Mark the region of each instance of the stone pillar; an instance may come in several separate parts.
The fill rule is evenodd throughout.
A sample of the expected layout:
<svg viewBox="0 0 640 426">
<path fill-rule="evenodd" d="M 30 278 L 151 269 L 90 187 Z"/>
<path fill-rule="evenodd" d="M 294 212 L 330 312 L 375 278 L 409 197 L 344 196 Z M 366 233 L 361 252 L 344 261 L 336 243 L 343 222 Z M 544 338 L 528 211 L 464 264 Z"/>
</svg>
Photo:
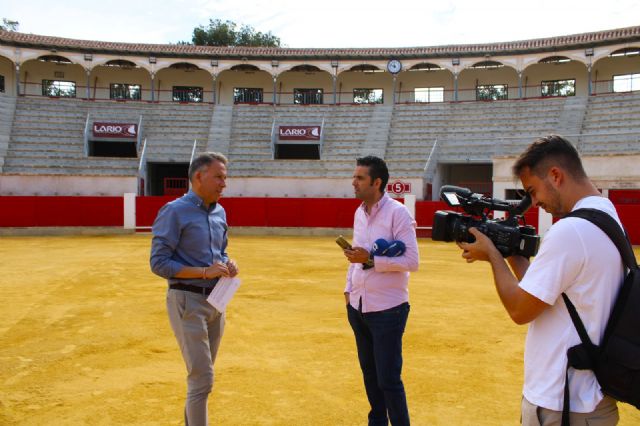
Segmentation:
<svg viewBox="0 0 640 426">
<path fill-rule="evenodd" d="M 453 75 L 454 79 L 454 101 L 458 101 L 458 74 L 456 71 Z"/>
<path fill-rule="evenodd" d="M 86 89 L 86 98 L 88 101 L 91 97 L 91 91 L 90 78 L 91 70 L 92 69 L 88 68 L 86 69 L 85 69 L 87 77 L 86 82 L 87 80 Z"/>
<path fill-rule="evenodd" d="M 212 101 L 214 105 L 217 103 L 217 94 L 216 89 L 217 81 L 217 77 L 215 73 L 212 73 L 212 84 L 213 82 L 212 89 Z"/>
<path fill-rule="evenodd" d="M 393 75 L 392 94 L 392 102 L 395 106 L 396 100 L 396 93 L 397 75 L 395 74 Z"/>
<path fill-rule="evenodd" d="M 522 79 L 523 73 L 522 71 L 518 71 L 518 98 L 522 100 L 523 94 Z"/>
<path fill-rule="evenodd" d="M 277 76 L 273 76 L 273 100 L 272 100 L 274 107 L 276 104 L 277 100 L 276 96 L 277 84 L 276 86 L 277 80 Z"/>
<path fill-rule="evenodd" d="M 20 96 L 20 64 L 18 63 L 16 63 L 15 68 L 15 72 L 16 92 L 16 96 Z M 26 86 L 25 88 L 25 94 L 26 92 Z"/>
<path fill-rule="evenodd" d="M 154 102 L 155 100 L 155 73 L 152 72 L 151 75 L 151 88 L 150 86 L 151 92 L 151 102 Z"/>
<path fill-rule="evenodd" d="M 335 75 L 332 76 L 333 84 L 333 104 L 335 105 L 337 102 L 337 76 Z"/>
</svg>

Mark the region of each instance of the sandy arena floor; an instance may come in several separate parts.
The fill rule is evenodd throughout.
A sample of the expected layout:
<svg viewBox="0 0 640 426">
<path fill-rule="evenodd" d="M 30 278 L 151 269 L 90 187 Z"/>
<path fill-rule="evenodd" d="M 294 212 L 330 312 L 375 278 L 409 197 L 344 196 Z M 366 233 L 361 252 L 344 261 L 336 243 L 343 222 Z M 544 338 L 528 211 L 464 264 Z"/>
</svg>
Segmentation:
<svg viewBox="0 0 640 426">
<path fill-rule="evenodd" d="M 0 295 L 0 425 L 181 425 L 185 391 L 184 366 L 165 313 L 165 282 L 148 271 L 150 236 L 144 235 L 109 237 L 3 237 L 0 241 Z M 331 237 L 231 237 L 229 253 L 239 262 L 243 282 L 227 313 L 227 327 L 216 366 L 216 381 L 209 405 L 212 425 L 366 425 L 367 405 L 356 355 L 354 339 L 345 316 L 343 291 L 346 262 Z M 421 240 L 421 270 L 410 281 L 411 311 L 405 337 L 403 374 L 413 425 L 518 425 L 522 380 L 522 352 L 526 328 L 512 323 L 498 301 L 487 264 L 464 264 L 455 245 Z M 621 426 L 640 425 L 640 411 L 620 403 Z"/>
</svg>

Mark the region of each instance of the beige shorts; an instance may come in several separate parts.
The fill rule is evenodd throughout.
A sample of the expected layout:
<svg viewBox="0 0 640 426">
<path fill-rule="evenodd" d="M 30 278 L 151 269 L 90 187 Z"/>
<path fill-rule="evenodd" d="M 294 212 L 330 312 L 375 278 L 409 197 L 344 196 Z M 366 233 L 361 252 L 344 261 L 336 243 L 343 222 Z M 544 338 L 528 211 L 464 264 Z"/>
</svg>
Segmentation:
<svg viewBox="0 0 640 426">
<path fill-rule="evenodd" d="M 615 426 L 619 420 L 619 415 L 616 400 L 606 395 L 593 412 L 587 413 L 570 413 L 570 422 L 571 426 Z M 523 397 L 522 400 L 521 423 L 524 426 L 561 426 L 562 412 L 550 410 L 542 407 L 536 406 Z"/>
</svg>

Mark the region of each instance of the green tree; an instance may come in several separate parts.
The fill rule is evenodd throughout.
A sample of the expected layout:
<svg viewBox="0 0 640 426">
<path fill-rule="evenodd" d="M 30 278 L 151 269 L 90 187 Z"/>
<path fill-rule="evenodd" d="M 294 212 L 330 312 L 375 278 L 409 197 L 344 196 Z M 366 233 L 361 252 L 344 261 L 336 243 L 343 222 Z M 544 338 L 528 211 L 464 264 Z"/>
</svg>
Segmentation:
<svg viewBox="0 0 640 426">
<path fill-rule="evenodd" d="M 6 18 L 2 18 L 2 22 L 0 25 L 0 30 L 9 31 L 18 31 L 19 26 L 19 22 L 17 21 L 13 21 Z"/>
<path fill-rule="evenodd" d="M 208 27 L 200 26 L 193 29 L 192 43 L 196 45 L 219 46 L 255 46 L 280 47 L 281 39 L 270 32 L 264 33 L 257 31 L 252 27 L 248 25 L 242 25 L 238 30 L 238 25 L 231 21 L 227 20 L 223 22 L 219 19 L 210 19 Z"/>
</svg>

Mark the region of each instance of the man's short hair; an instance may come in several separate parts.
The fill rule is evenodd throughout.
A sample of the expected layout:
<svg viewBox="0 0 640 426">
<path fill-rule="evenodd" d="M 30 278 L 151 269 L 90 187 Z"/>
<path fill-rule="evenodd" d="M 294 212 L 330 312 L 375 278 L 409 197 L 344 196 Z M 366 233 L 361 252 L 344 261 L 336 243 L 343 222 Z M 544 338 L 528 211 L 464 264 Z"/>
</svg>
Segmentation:
<svg viewBox="0 0 640 426">
<path fill-rule="evenodd" d="M 364 166 L 368 167 L 370 176 L 373 184 L 374 179 L 380 178 L 381 180 L 380 192 L 384 193 L 386 188 L 387 183 L 389 179 L 389 174 L 387 166 L 385 161 L 381 158 L 371 155 L 360 158 L 357 158 L 357 166 Z"/>
<path fill-rule="evenodd" d="M 538 139 L 531 144 L 519 157 L 512 168 L 513 173 L 517 178 L 522 174 L 525 168 L 529 169 L 531 173 L 539 177 L 545 176 L 549 169 L 554 166 L 557 166 L 568 172 L 575 179 L 584 179 L 586 176 L 580 157 L 575 147 L 566 139 L 558 135 L 550 135 Z"/>
<path fill-rule="evenodd" d="M 227 158 L 222 154 L 218 152 L 209 152 L 200 154 L 194 159 L 190 165 L 188 173 L 189 180 L 191 181 L 196 172 L 203 167 L 208 166 L 215 161 L 218 161 L 226 166 L 228 162 Z"/>
</svg>

